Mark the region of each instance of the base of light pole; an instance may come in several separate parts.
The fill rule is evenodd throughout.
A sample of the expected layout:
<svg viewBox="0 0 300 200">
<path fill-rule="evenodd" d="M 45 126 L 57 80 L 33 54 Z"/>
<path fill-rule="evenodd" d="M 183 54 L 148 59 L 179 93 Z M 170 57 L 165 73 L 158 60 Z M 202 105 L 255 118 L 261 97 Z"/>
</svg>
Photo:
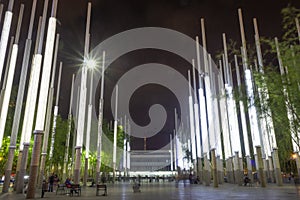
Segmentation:
<svg viewBox="0 0 300 200">
<path fill-rule="evenodd" d="M 32 151 L 31 163 L 30 168 L 30 172 L 27 191 L 26 198 L 29 199 L 35 198 L 36 184 L 36 182 L 38 174 L 38 169 L 39 165 L 42 140 L 42 139 L 44 132 L 41 130 L 35 130 L 34 133 L 34 143 Z"/>
</svg>

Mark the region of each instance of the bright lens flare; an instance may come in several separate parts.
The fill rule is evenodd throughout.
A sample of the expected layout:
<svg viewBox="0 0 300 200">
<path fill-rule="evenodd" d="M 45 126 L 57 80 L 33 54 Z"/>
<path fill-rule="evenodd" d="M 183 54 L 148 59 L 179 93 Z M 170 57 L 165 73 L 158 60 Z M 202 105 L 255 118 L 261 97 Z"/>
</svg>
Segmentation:
<svg viewBox="0 0 300 200">
<path fill-rule="evenodd" d="M 97 61 L 93 59 L 85 59 L 85 62 L 84 62 L 86 66 L 90 69 L 95 69 L 97 66 Z"/>
</svg>

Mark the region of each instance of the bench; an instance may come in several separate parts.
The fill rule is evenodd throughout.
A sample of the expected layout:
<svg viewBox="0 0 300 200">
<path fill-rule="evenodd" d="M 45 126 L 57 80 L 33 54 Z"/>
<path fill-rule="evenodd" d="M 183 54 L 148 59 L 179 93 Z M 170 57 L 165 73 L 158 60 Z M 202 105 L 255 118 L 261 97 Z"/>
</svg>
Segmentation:
<svg viewBox="0 0 300 200">
<path fill-rule="evenodd" d="M 102 196 L 107 196 L 107 185 L 103 184 L 97 184 L 96 187 L 96 196 L 100 196 L 99 193 L 100 190 L 104 190 L 104 194 L 103 192 Z"/>
<path fill-rule="evenodd" d="M 79 184 L 72 184 L 70 190 L 70 196 L 73 196 L 73 193 L 78 194 L 76 195 L 81 196 L 81 188 Z"/>
<path fill-rule="evenodd" d="M 56 190 L 56 196 L 59 190 L 60 192 L 60 194 L 65 194 L 66 192 L 66 185 L 64 184 L 59 184 Z"/>
</svg>

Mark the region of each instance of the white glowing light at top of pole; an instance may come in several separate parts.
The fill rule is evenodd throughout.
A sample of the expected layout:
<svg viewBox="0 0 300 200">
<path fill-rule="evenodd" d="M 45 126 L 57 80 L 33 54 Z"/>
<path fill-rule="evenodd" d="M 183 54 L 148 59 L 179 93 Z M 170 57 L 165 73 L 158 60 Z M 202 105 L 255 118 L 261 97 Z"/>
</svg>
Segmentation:
<svg viewBox="0 0 300 200">
<path fill-rule="evenodd" d="M 6 52 L 10 29 L 13 15 L 13 13 L 9 11 L 8 10 L 5 14 L 4 22 L 1 35 L 0 46 L 0 83 L 1 81 L 2 73 L 3 69 Z"/>
<path fill-rule="evenodd" d="M 2 141 L 4 134 L 5 127 L 7 116 L 8 109 L 9 105 L 10 95 L 11 97 L 11 92 L 13 81 L 15 70 L 16 63 L 18 50 L 18 45 L 14 44 L 10 61 L 10 65 L 9 68 L 7 81 L 5 89 L 4 95 L 1 112 L 0 119 L 0 149 L 2 146 Z"/>
<path fill-rule="evenodd" d="M 46 114 L 47 100 L 49 88 L 49 84 L 51 71 L 52 62 L 53 50 L 55 38 L 56 23 L 56 19 L 52 17 L 49 20 L 48 30 L 47 35 L 44 58 L 43 65 L 42 77 L 40 87 L 40 92 L 39 97 L 37 114 L 36 121 L 35 130 L 44 130 L 45 114 Z"/>
</svg>

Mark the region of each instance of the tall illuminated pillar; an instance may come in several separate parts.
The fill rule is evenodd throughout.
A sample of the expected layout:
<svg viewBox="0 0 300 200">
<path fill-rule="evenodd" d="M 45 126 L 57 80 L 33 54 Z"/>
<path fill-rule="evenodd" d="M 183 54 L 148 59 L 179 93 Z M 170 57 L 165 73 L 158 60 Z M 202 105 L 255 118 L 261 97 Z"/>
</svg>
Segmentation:
<svg viewBox="0 0 300 200">
<path fill-rule="evenodd" d="M 39 97 L 37 108 L 36 120 L 35 125 L 35 134 L 36 132 L 35 138 L 36 140 L 34 144 L 39 151 L 40 149 L 40 142 L 39 137 L 42 137 L 44 130 L 45 117 L 46 113 L 47 101 L 48 94 L 51 70 L 55 37 L 56 25 L 56 20 L 57 0 L 53 0 L 51 16 L 49 19 L 47 35 L 46 42 L 43 64 L 42 79 L 41 78 Z M 34 198 L 36 186 L 36 182 L 38 173 L 38 168 L 40 155 L 37 155 L 35 151 L 32 154 L 30 169 L 30 176 L 28 186 L 28 190 L 26 198 Z"/>
<path fill-rule="evenodd" d="M 51 160 L 53 156 L 54 146 L 55 140 L 56 128 L 56 124 L 57 120 L 58 112 L 59 107 L 58 106 L 60 90 L 61 77 L 62 71 L 62 62 L 60 62 L 59 73 L 58 78 L 57 89 L 56 98 L 56 102 L 54 107 L 53 116 L 52 129 L 51 140 L 49 156 L 49 160 Z"/>
<path fill-rule="evenodd" d="M 115 117 L 114 122 L 114 132 L 113 149 L 113 183 L 115 182 L 116 172 L 115 173 L 116 169 L 116 157 L 117 151 L 116 153 L 117 145 L 117 137 L 118 121 L 118 116 L 117 118 L 118 110 L 118 85 L 116 86 L 115 105 L 115 112 L 114 119 Z"/>
<path fill-rule="evenodd" d="M 245 110 L 243 101 L 239 100 L 240 115 L 241 119 L 243 135 L 244 146 L 246 159 L 247 172 L 248 172 L 247 176 L 252 180 L 253 180 L 252 172 L 252 168 L 250 154 L 250 148 L 248 134 L 246 119 L 245 114 Z M 239 94 L 242 95 L 241 87 L 241 83 L 240 72 L 238 64 L 237 56 L 236 55 L 234 56 L 235 62 L 236 74 L 237 78 L 237 82 L 238 86 Z"/>
<path fill-rule="evenodd" d="M 81 78 L 80 93 L 79 106 L 78 121 L 78 125 L 75 152 L 76 156 L 74 170 L 74 182 L 79 185 L 80 179 L 81 158 L 81 150 L 83 143 L 84 127 L 85 123 L 86 105 L 86 99 L 87 71 L 87 61 L 89 49 L 89 36 L 90 28 L 91 8 L 91 4 L 89 1 L 88 5 L 87 14 L 86 28 L 85 37 L 85 43 L 84 56 L 85 62 L 81 70 Z"/>
<path fill-rule="evenodd" d="M 9 67 L 7 80 L 4 95 L 3 102 L 1 111 L 0 119 L 0 149 L 1 147 L 3 137 L 1 137 L 4 134 L 5 126 L 9 104 L 9 100 L 11 95 L 13 81 L 15 70 L 18 52 L 18 45 L 23 15 L 24 8 L 24 4 L 21 4 L 18 22 L 17 28 L 16 32 L 15 43 L 13 46 L 12 52 L 9 63 L 10 63 Z M 14 151 L 16 147 L 16 139 L 18 130 L 16 133 L 12 133 L 11 136 L 10 146 L 9 151 L 7 164 L 5 174 L 6 179 L 5 180 L 2 191 L 3 193 L 8 192 L 8 190 L 10 182 L 10 176 L 13 162 L 14 152 Z"/>
<path fill-rule="evenodd" d="M 193 76 L 194 100 L 194 110 L 195 128 L 195 133 L 196 151 L 196 155 L 195 164 L 196 162 L 195 170 L 197 177 L 199 173 L 200 173 L 198 159 L 199 161 L 199 157 L 202 155 L 201 148 L 201 141 L 200 136 L 201 138 L 200 130 L 200 126 L 199 111 L 199 107 L 197 95 L 196 77 L 195 68 L 195 62 L 193 58 L 192 60 L 192 65 L 193 69 L 192 70 Z"/>
<path fill-rule="evenodd" d="M 48 95 L 47 108 L 47 113 L 45 125 L 45 129 L 43 139 L 42 149 L 40 166 L 39 171 L 39 176 L 38 183 L 39 187 L 42 187 L 43 178 L 45 174 L 44 173 L 45 169 L 46 159 L 48 147 L 48 143 L 50 128 L 52 112 L 53 104 L 54 85 L 56 68 L 56 64 L 57 56 L 59 41 L 59 34 L 57 34 L 55 48 L 54 59 L 52 69 L 51 81 Z M 53 150 L 50 150 L 50 154 L 51 154 Z M 49 164 L 50 169 L 51 168 L 51 164 Z"/>
<path fill-rule="evenodd" d="M 41 36 L 42 22 L 42 17 L 39 18 L 39 24 L 37 34 L 37 38 L 31 68 L 29 81 L 25 108 L 22 128 L 20 144 L 19 149 L 19 153 L 16 171 L 16 179 L 14 184 L 14 188 L 17 193 L 22 193 L 23 189 L 24 181 L 24 177 L 27 165 L 28 148 L 31 136 L 33 124 L 34 115 L 35 111 L 37 94 L 39 79 L 42 57 L 38 52 L 38 47 L 42 45 L 40 45 L 39 40 Z"/>
<path fill-rule="evenodd" d="M 190 132 L 191 144 L 192 148 L 191 151 L 192 155 L 192 159 L 195 160 L 196 158 L 196 149 L 195 132 L 194 119 L 193 102 L 192 92 L 191 85 L 191 80 L 190 71 L 188 70 L 189 89 L 189 111 L 190 119 L 189 117 L 190 125 Z"/>
<path fill-rule="evenodd" d="M 104 80 L 105 62 L 105 52 L 104 50 L 102 55 L 101 80 L 101 88 L 100 92 L 99 109 L 98 125 L 98 129 L 97 148 L 97 152 L 96 171 L 96 183 L 99 183 L 100 181 L 100 177 L 101 159 L 102 141 L 102 136 L 103 132 L 102 128 L 103 122 L 103 114 L 104 96 Z"/>
<path fill-rule="evenodd" d="M 86 142 L 85 149 L 86 147 L 85 158 L 85 165 L 83 183 L 86 187 L 88 175 L 89 161 L 90 142 L 91 129 L 92 107 L 92 103 L 93 85 L 93 73 L 95 67 L 96 67 L 95 63 L 96 64 L 94 60 L 90 60 L 89 64 L 88 62 L 88 67 L 90 70 L 90 75 L 91 73 L 90 80 L 90 88 L 88 110 L 87 122 L 86 137 Z"/>
<path fill-rule="evenodd" d="M 8 6 L 8 10 L 6 11 L 3 25 L 0 42 L 0 83 L 1 81 L 2 73 L 5 59 L 7 47 L 7 45 L 9 37 L 10 30 L 12 21 L 13 13 L 12 14 L 13 8 L 14 0 L 10 0 Z M 1 148 L 1 144 L 0 146 Z"/>
<path fill-rule="evenodd" d="M 21 4 L 18 21 L 18 25 L 17 27 L 15 40 L 14 44 L 12 48 L 12 51 L 9 63 L 9 68 L 7 78 L 7 80 L 4 93 L 2 105 L 0 105 L 2 108 L 1 107 L 0 122 L 0 149 L 2 146 L 2 141 L 4 133 L 7 116 L 7 115 L 12 88 L 15 70 L 18 53 L 18 46 L 20 31 L 23 17 L 24 5 L 25 4 Z"/>
<path fill-rule="evenodd" d="M 62 180 L 66 180 L 68 174 L 69 160 L 69 153 L 70 137 L 72 129 L 72 109 L 73 101 L 74 85 L 75 75 L 74 73 L 72 77 L 71 90 L 69 106 L 68 123 L 68 131 L 66 135 L 66 142 L 64 158 L 63 175 Z"/>
</svg>

